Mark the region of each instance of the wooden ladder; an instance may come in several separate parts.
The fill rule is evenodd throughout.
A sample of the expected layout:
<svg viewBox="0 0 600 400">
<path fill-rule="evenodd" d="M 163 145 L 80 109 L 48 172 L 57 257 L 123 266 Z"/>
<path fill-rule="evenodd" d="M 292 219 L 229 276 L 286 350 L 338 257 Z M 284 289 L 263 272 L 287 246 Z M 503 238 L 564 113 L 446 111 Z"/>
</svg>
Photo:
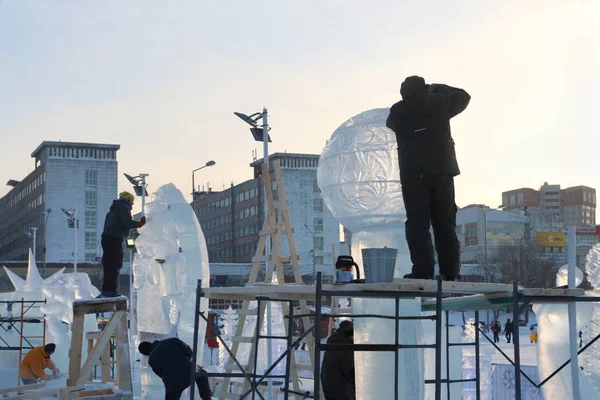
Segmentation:
<svg viewBox="0 0 600 400">
<path fill-rule="evenodd" d="M 276 207 L 271 186 L 271 180 L 268 165 L 262 164 L 262 171 L 268 209 L 262 229 L 259 234 L 259 241 L 255 255 L 252 259 L 252 267 L 248 282 L 249 286 L 256 283 L 261 265 L 264 261 L 266 271 L 264 283 L 272 284 L 274 272 L 277 271 L 277 284 L 284 284 L 284 276 L 283 263 L 291 264 L 293 276 L 293 283 L 303 284 L 297 252 L 293 233 L 294 233 L 289 212 L 289 204 L 285 192 L 279 160 L 274 160 L 273 165 L 278 197 L 278 207 Z M 248 315 L 257 316 L 257 321 L 264 321 L 265 307 L 263 302 L 259 310 L 250 307 L 251 300 L 245 300 L 238 311 L 239 317 L 235 334 L 232 338 L 232 353 L 237 358 L 240 343 L 250 343 L 251 347 L 249 353 L 248 362 L 243 366 L 246 371 L 250 371 L 254 364 L 254 355 L 259 341 L 257 337 L 246 337 L 242 336 Z M 296 362 L 294 349 L 291 350 L 290 359 L 290 375 L 293 391 L 301 392 L 298 376 L 298 369 L 313 370 L 314 358 L 314 337 L 310 334 L 305 338 L 310 356 L 310 363 L 302 365 Z M 227 392 L 231 382 L 231 378 L 225 377 L 218 395 L 220 399 L 239 399 L 239 394 Z M 284 234 L 288 238 L 289 256 L 281 256 L 281 239 Z M 306 300 L 299 300 L 301 314 L 308 315 L 309 311 Z M 236 366 L 233 362 L 228 362 L 225 367 L 226 373 L 231 373 Z M 288 315 L 290 311 L 288 303 L 282 302 L 283 315 Z M 301 317 L 305 328 L 310 327 L 310 317 Z M 242 392 L 245 392 L 250 389 L 250 383 L 245 379 Z M 267 244 L 267 238 L 271 238 L 270 254 L 266 254 Z M 288 334 L 288 324 L 284 323 L 286 334 Z M 278 217 L 276 210 L 280 211 Z M 258 333 L 262 327 L 258 327 Z M 298 337 L 293 337 L 294 341 Z"/>
</svg>

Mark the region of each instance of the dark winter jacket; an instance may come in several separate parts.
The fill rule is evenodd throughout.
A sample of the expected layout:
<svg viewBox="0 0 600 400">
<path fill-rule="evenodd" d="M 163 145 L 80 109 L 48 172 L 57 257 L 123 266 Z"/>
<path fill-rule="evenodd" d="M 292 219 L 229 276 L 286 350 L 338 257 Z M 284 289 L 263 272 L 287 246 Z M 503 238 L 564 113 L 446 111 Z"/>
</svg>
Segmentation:
<svg viewBox="0 0 600 400">
<path fill-rule="evenodd" d="M 103 235 L 106 235 L 121 239 L 127 238 L 130 230 L 139 227 L 139 222 L 132 219 L 131 212 L 131 207 L 125 200 L 115 200 L 111 206 L 109 211 L 106 216 L 104 226 Z"/>
<path fill-rule="evenodd" d="M 513 322 L 507 322 L 505 325 L 504 333 L 513 333 Z"/>
<path fill-rule="evenodd" d="M 462 112 L 470 102 L 470 95 L 464 90 L 440 84 L 424 85 L 424 80 L 420 78 L 424 86 L 414 88 L 403 84 L 401 91 L 403 100 L 393 105 L 390 110 L 386 125 L 395 132 L 398 146 L 401 182 L 406 183 L 421 176 L 434 175 L 448 175 L 457 176 L 460 172 L 456 158 L 454 144 L 450 128 L 450 119 Z"/>
<path fill-rule="evenodd" d="M 350 350 L 346 351 L 336 351 L 330 350 L 325 352 L 323 359 L 321 373 L 321 379 L 323 391 L 326 399 L 339 400 L 355 400 L 355 380 L 354 351 Z M 343 330 L 337 330 L 331 335 L 327 341 L 328 344 L 353 344 L 352 340 L 347 336 Z"/>
<path fill-rule="evenodd" d="M 192 361 L 191 359 L 193 354 L 192 349 L 185 343 L 177 338 L 171 338 L 160 341 L 153 342 L 149 359 L 149 364 L 155 374 L 161 378 L 167 391 L 185 390 L 190 384 Z M 202 399 L 208 399 L 211 395 L 208 384 L 200 389 L 200 395 Z"/>
</svg>

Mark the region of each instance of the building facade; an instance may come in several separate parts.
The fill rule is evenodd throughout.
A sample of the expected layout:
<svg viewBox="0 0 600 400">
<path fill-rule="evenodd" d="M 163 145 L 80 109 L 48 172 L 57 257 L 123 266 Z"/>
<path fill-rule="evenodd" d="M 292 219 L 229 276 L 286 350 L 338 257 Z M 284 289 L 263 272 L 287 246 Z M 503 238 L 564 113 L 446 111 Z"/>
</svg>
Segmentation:
<svg viewBox="0 0 600 400">
<path fill-rule="evenodd" d="M 100 241 L 105 215 L 117 194 L 117 175 L 118 171 L 117 156 L 120 145 L 44 141 L 30 154 L 35 160 L 35 170 L 20 181 L 12 180 L 8 182 L 13 187 L 0 201 L 0 260 L 27 260 L 28 249 L 32 246 L 32 240 L 26 234 L 36 227 L 36 261 L 59 263 L 72 263 L 75 259 L 75 250 L 79 262 L 93 263 L 102 253 Z M 76 239 L 74 227 L 69 227 L 68 218 L 61 209 L 76 211 L 79 222 Z"/>
<path fill-rule="evenodd" d="M 563 229 L 567 226 L 584 226 L 596 224 L 596 189 L 585 186 L 579 186 L 562 189 L 560 185 L 552 185 L 545 182 L 538 190 L 523 188 L 506 191 L 502 193 L 502 208 L 506 211 L 525 211 L 531 218 L 531 222 L 538 231 Z"/>
<path fill-rule="evenodd" d="M 265 218 L 262 172 L 262 158 L 250 164 L 254 178 L 219 192 L 208 190 L 196 194 L 192 206 L 201 224 L 207 244 L 210 263 L 249 263 L 254 255 L 259 241 L 259 234 Z M 323 203 L 316 178 L 319 156 L 308 154 L 276 153 L 269 156 L 272 187 L 275 202 L 278 203 L 277 184 L 273 170 L 273 161 L 279 160 L 289 206 L 296 247 L 303 275 L 310 276 L 314 270 L 322 270 L 324 265 L 332 266 L 339 247 L 339 224 Z M 289 255 L 289 248 L 285 235 L 281 244 L 281 255 Z"/>
</svg>

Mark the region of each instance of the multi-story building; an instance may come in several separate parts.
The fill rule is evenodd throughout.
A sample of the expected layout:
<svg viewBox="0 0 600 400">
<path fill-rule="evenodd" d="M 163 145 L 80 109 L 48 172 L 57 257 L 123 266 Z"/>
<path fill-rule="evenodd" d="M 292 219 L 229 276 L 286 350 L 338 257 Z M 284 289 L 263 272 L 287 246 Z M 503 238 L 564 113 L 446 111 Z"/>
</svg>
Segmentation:
<svg viewBox="0 0 600 400">
<path fill-rule="evenodd" d="M 514 211 L 519 210 L 527 213 L 531 218 L 531 223 L 537 231 L 544 231 L 561 230 L 568 226 L 576 226 L 595 225 L 596 192 L 594 188 L 583 186 L 579 186 L 561 189 L 560 185 L 551 185 L 546 182 L 537 190 L 526 188 L 516 189 L 502 192 L 502 208 L 506 211 Z"/>
<path fill-rule="evenodd" d="M 300 260 L 303 275 L 311 276 L 314 269 L 330 274 L 334 256 L 339 247 L 339 224 L 323 203 L 316 178 L 319 156 L 308 154 L 276 153 L 269 156 L 273 194 L 276 204 L 278 200 L 277 189 L 278 183 L 273 172 L 272 162 L 279 159 L 292 222 L 296 247 Z M 265 220 L 262 175 L 262 158 L 249 164 L 253 168 L 254 178 L 219 192 L 208 190 L 196 194 L 192 206 L 201 224 L 206 239 L 210 263 L 250 263 L 255 253 L 259 239 L 259 233 Z M 281 244 L 281 254 L 289 254 L 288 244 L 285 236 Z"/>
<path fill-rule="evenodd" d="M 120 145 L 43 141 L 30 156 L 35 159 L 35 170 L 21 180 L 12 180 L 7 183 L 13 187 L 0 201 L 0 260 L 27 260 L 28 249 L 32 246 L 32 240 L 25 235 L 36 227 L 36 260 L 51 263 L 72 263 L 75 258 L 75 243 L 77 239 L 77 259 L 81 262 L 95 262 L 97 257 L 101 256 L 100 238 L 105 215 L 117 194 L 117 153 Z M 76 239 L 74 228 L 68 226 L 68 218 L 61 209 L 76 210 L 79 221 Z"/>
</svg>

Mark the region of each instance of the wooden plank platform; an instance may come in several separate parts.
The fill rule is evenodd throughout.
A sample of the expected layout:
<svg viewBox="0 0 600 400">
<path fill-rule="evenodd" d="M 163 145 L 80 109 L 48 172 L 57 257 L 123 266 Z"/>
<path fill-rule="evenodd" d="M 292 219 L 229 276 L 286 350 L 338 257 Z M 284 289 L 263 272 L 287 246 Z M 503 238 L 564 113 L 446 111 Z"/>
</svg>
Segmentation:
<svg viewBox="0 0 600 400">
<path fill-rule="evenodd" d="M 73 311 L 74 315 L 80 315 L 98 313 L 116 311 L 127 311 L 128 307 L 127 302 L 127 297 L 123 296 L 118 297 L 108 298 L 102 298 L 87 300 L 78 300 L 73 302 Z"/>
<path fill-rule="evenodd" d="M 303 299 L 314 300 L 316 295 L 315 286 L 302 284 L 284 284 L 280 285 L 274 284 L 257 283 L 239 287 L 224 287 L 202 288 L 205 298 L 251 300 L 258 296 L 267 296 L 272 298 L 293 299 Z M 323 291 L 330 292 L 333 296 L 337 292 L 357 291 L 362 292 L 386 291 L 393 292 L 437 292 L 437 281 L 433 280 L 405 279 L 398 279 L 391 283 L 365 283 L 331 284 L 322 286 Z M 512 290 L 511 284 L 459 282 L 443 282 L 442 289 L 444 293 L 459 294 L 504 293 Z"/>
<path fill-rule="evenodd" d="M 442 302 L 442 309 L 445 311 L 472 310 L 495 309 L 512 305 L 513 297 L 512 290 L 506 292 L 472 295 L 459 297 L 445 298 Z M 519 288 L 519 295 L 526 297 L 581 297 L 585 295 L 585 290 L 577 288 L 573 289 L 532 288 L 531 288 Z M 435 311 L 435 300 L 428 299 L 422 303 L 422 311 Z M 531 301 L 533 303 L 543 303 L 543 299 Z"/>
</svg>

